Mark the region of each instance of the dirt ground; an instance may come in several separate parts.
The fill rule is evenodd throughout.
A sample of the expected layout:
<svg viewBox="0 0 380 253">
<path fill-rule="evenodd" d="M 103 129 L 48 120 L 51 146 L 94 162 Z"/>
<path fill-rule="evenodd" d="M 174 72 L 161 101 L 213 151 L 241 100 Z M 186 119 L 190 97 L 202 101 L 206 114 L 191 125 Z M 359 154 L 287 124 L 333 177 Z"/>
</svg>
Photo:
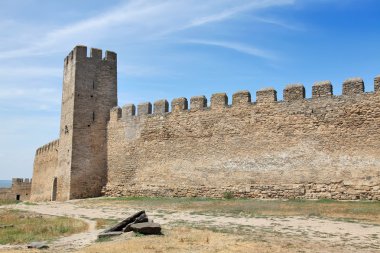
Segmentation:
<svg viewBox="0 0 380 253">
<path fill-rule="evenodd" d="M 288 215 L 252 216 L 241 213 L 225 213 L 201 212 L 192 210 L 190 205 L 183 209 L 178 205 L 163 205 L 163 208 L 159 208 L 159 204 L 149 205 L 130 204 L 125 201 L 112 201 L 96 200 L 76 200 L 61 203 L 57 202 L 39 203 L 35 205 L 23 204 L 0 206 L 0 208 L 8 208 L 35 212 L 42 214 L 74 217 L 89 223 L 89 228 L 86 232 L 58 239 L 49 243 L 50 248 L 43 252 L 157 252 L 314 252 L 380 252 L 380 227 L 377 221 L 367 222 L 358 220 L 330 218 L 313 216 Z M 149 217 L 162 225 L 164 236 L 138 236 L 128 233 L 111 241 L 103 242 L 96 242 L 97 234 L 102 231 L 96 228 L 96 222 L 97 218 L 120 220 L 142 209 L 145 209 Z M 34 252 L 25 249 L 27 245 L 1 245 L 0 252 Z"/>
</svg>

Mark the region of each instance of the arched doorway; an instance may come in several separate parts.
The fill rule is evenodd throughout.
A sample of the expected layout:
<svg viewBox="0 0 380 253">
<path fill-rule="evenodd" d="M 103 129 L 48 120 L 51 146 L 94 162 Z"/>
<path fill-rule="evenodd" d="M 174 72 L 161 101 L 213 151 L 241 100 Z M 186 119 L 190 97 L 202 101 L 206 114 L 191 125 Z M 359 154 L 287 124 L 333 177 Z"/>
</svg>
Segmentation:
<svg viewBox="0 0 380 253">
<path fill-rule="evenodd" d="M 57 195 L 57 177 L 54 177 L 53 181 L 53 185 L 51 199 L 52 201 L 56 201 Z"/>
</svg>

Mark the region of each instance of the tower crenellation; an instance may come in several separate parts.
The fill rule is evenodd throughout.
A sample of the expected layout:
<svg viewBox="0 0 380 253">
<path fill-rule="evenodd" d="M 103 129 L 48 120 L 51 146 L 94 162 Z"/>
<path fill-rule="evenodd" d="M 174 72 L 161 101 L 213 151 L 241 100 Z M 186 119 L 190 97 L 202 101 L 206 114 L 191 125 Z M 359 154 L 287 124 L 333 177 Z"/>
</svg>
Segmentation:
<svg viewBox="0 0 380 253">
<path fill-rule="evenodd" d="M 194 96 L 190 98 L 190 109 L 193 110 L 200 110 L 207 107 L 207 98 L 204 96 Z"/>
<path fill-rule="evenodd" d="M 127 104 L 122 107 L 122 118 L 125 119 L 129 117 L 135 116 L 136 110 L 136 108 L 134 104 Z"/>
<path fill-rule="evenodd" d="M 183 111 L 188 110 L 188 102 L 187 98 L 183 97 L 179 97 L 181 98 L 176 98 L 172 100 L 171 104 L 172 112 L 176 113 L 179 112 Z"/>
<path fill-rule="evenodd" d="M 316 82 L 312 87 L 312 97 L 314 98 L 325 97 L 329 97 L 333 95 L 333 89 L 332 85 L 330 81 L 319 81 L 321 82 Z"/>
<path fill-rule="evenodd" d="M 285 103 L 286 102 L 290 102 L 299 100 L 303 100 L 305 97 L 305 89 L 303 85 L 301 84 L 289 84 L 291 85 L 287 85 L 283 91 L 283 95 Z"/>
<path fill-rule="evenodd" d="M 267 103 L 276 102 L 277 100 L 277 91 L 273 88 L 269 87 L 271 88 L 268 88 L 262 89 L 256 92 L 256 99 L 257 103 Z"/>
<path fill-rule="evenodd" d="M 162 100 L 155 101 L 154 104 L 154 114 L 163 114 L 168 112 L 169 110 L 169 104 L 167 100 L 166 99 L 162 99 Z"/>
<path fill-rule="evenodd" d="M 343 90 L 342 94 L 345 95 L 353 95 L 360 94 L 364 92 L 364 82 L 362 78 L 351 78 L 346 80 L 345 80 L 343 84 Z"/>
<path fill-rule="evenodd" d="M 243 91 L 239 91 L 233 94 L 232 99 L 232 105 L 235 106 L 246 106 L 250 104 L 251 102 L 251 94 L 249 91 L 245 90 Z"/>
<path fill-rule="evenodd" d="M 374 82 L 374 90 L 375 92 L 379 92 L 380 90 L 380 75 L 379 75 L 375 77 Z"/>
<path fill-rule="evenodd" d="M 228 106 L 228 97 L 226 93 L 216 93 L 211 96 L 211 108 L 217 109 L 224 108 L 227 106 Z"/>
<path fill-rule="evenodd" d="M 143 102 L 145 103 L 140 103 L 138 106 L 138 115 L 147 115 L 152 114 L 152 104 L 149 102 Z"/>
</svg>

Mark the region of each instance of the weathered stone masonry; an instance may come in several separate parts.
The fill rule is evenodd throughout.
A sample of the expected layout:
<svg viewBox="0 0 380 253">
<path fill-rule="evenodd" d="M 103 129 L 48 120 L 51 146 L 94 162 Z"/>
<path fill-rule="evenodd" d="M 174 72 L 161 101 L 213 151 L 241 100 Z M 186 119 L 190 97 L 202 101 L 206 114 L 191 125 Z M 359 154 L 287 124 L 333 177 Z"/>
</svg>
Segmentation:
<svg viewBox="0 0 380 253">
<path fill-rule="evenodd" d="M 32 196 L 32 200 L 38 201 L 63 200 L 101 196 L 101 191 L 107 181 L 106 125 L 109 120 L 109 110 L 117 105 L 117 60 L 115 52 L 106 51 L 103 59 L 101 50 L 92 48 L 88 58 L 86 46 L 76 46 L 64 60 L 64 66 L 60 134 L 59 141 L 44 146 L 41 151 L 37 150 L 34 165 Z"/>
<path fill-rule="evenodd" d="M 277 101 L 277 92 L 271 88 L 259 90 L 256 94 L 256 101 L 252 101 L 250 91 L 243 91 L 233 94 L 231 104 L 226 93 L 217 93 L 211 96 L 209 104 L 205 96 L 173 99 L 169 112 L 169 102 L 163 99 L 152 103 L 143 103 L 136 106 L 129 104 L 117 108 L 116 53 L 107 52 L 103 60 L 101 50 L 92 49 L 88 58 L 85 46 L 78 46 L 65 60 L 60 139 L 38 150 L 35 158 L 32 200 L 70 199 L 97 196 L 104 194 L 108 196 L 176 196 L 221 197 L 228 192 L 238 197 L 261 198 L 305 198 L 359 199 L 380 200 L 380 77 L 375 77 L 374 92 L 364 92 L 364 82 L 360 78 L 349 79 L 344 82 L 341 96 L 333 96 L 333 85 L 328 81 L 318 82 L 312 86 L 312 98 L 305 98 L 305 88 L 302 84 L 290 85 L 283 90 L 283 101 Z"/>
<path fill-rule="evenodd" d="M 26 201 L 30 199 L 31 193 L 31 188 L 32 180 L 28 178 L 24 179 L 22 178 L 13 178 L 12 180 L 12 184 L 11 188 L 0 188 L 0 200 L 13 200 Z"/>
</svg>

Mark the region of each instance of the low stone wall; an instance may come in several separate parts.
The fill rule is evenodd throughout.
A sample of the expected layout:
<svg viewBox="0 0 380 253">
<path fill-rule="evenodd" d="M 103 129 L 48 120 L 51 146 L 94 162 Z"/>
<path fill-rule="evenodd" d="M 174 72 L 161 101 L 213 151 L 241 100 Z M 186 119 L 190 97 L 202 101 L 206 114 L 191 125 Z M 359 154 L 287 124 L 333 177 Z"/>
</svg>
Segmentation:
<svg viewBox="0 0 380 253">
<path fill-rule="evenodd" d="M 124 185 L 114 186 L 111 191 L 106 193 L 112 196 L 118 196 L 163 197 L 199 197 L 222 198 L 229 196 L 240 198 L 275 199 L 324 199 L 347 200 L 380 200 L 380 195 L 379 186 L 357 186 L 345 185 L 341 181 L 340 183 L 322 184 L 314 184 L 316 183 L 304 184 L 274 185 L 250 185 L 241 187 L 237 186 L 229 186 L 218 188 L 199 185 L 195 187 L 175 188 L 165 185 L 132 185 L 127 188 Z"/>
</svg>

